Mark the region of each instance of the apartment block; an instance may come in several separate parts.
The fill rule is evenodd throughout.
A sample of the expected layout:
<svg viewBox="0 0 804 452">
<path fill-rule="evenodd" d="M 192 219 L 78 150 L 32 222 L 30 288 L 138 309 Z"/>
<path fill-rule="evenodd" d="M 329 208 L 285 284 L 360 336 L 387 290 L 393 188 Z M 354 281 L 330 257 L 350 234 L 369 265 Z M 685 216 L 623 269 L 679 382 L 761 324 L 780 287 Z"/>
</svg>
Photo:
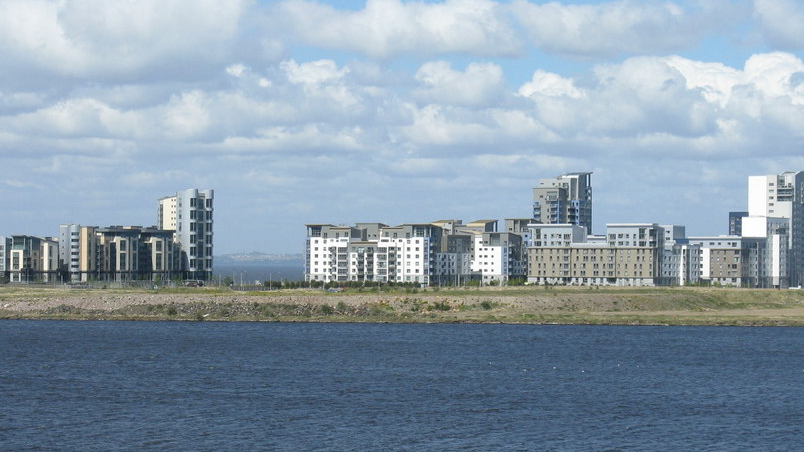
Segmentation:
<svg viewBox="0 0 804 452">
<path fill-rule="evenodd" d="M 0 236 L 0 279 L 8 278 L 8 273 L 10 262 L 10 252 L 12 244 L 11 238 L 9 237 Z"/>
<path fill-rule="evenodd" d="M 792 172 L 788 171 L 775 175 L 752 176 L 748 177 L 748 216 L 742 219 L 744 226 L 748 218 L 756 217 L 779 218 L 785 219 L 789 222 L 788 231 L 789 236 L 787 265 L 787 274 L 788 284 L 792 286 L 800 286 L 804 281 L 804 172 Z"/>
<path fill-rule="evenodd" d="M 59 263 L 60 269 L 70 275 L 73 281 L 78 281 L 80 278 L 80 230 L 81 226 L 77 224 L 60 224 L 59 229 L 58 243 L 59 245 Z"/>
<path fill-rule="evenodd" d="M 307 232 L 305 266 L 305 280 L 310 281 L 332 282 L 363 281 L 444 285 L 461 284 L 472 280 L 504 283 L 514 276 L 525 275 L 523 239 L 521 235 L 497 231 L 497 220 L 481 220 L 465 224 L 460 220 L 441 220 L 431 223 L 421 223 L 390 226 L 380 223 L 359 223 L 354 226 L 337 226 L 329 224 L 307 224 Z"/>
<path fill-rule="evenodd" d="M 537 187 L 533 188 L 533 222 L 545 224 L 573 224 L 585 227 L 590 234 L 592 230 L 592 201 L 591 172 L 577 172 L 575 173 L 567 173 L 551 179 L 542 179 Z"/>
<path fill-rule="evenodd" d="M 46 283 L 56 281 L 58 274 L 58 243 L 57 239 L 14 234 L 11 238 L 11 247 L 9 255 L 9 278 L 10 282 L 27 283 Z"/>
<path fill-rule="evenodd" d="M 734 236 L 738 236 L 742 235 L 742 218 L 750 215 L 747 211 L 733 211 L 729 213 L 729 218 L 728 235 Z"/>
<path fill-rule="evenodd" d="M 748 216 L 743 218 L 742 237 L 749 250 L 751 284 L 756 287 L 787 288 L 791 279 L 789 273 L 792 266 L 790 261 L 791 243 L 790 231 L 791 223 L 790 219 L 760 216 Z"/>
<path fill-rule="evenodd" d="M 659 268 L 663 231 L 658 224 L 608 224 L 606 237 L 587 236 L 585 227 L 571 224 L 560 224 L 550 225 L 534 224 L 530 226 L 532 239 L 534 244 L 529 250 L 528 269 L 528 282 L 538 284 L 587 285 L 653 286 L 659 284 Z"/>
<path fill-rule="evenodd" d="M 754 286 L 750 271 L 749 260 L 748 241 L 739 236 L 714 236 L 712 237 L 689 237 L 689 244 L 696 245 L 701 248 L 700 259 L 700 277 L 702 282 L 713 285 L 734 286 Z"/>
<path fill-rule="evenodd" d="M 686 237 L 686 227 L 677 225 L 663 225 L 662 229 L 664 233 L 660 267 L 659 284 L 667 286 L 681 286 L 700 283 L 701 278 L 701 245 L 691 245 Z"/>
<path fill-rule="evenodd" d="M 523 245 L 523 237 L 517 233 L 497 232 L 484 232 L 474 236 L 474 249 L 471 267 L 472 272 L 479 275 L 483 284 L 499 283 L 504 285 L 509 279 L 526 277 L 525 257 Z"/>
<path fill-rule="evenodd" d="M 214 190 L 208 190 L 188 189 L 167 197 L 161 198 L 158 203 L 157 224 L 159 229 L 174 231 L 174 241 L 179 247 L 181 259 L 181 267 L 188 279 L 208 279 L 212 278 L 213 260 L 213 234 Z"/>
</svg>

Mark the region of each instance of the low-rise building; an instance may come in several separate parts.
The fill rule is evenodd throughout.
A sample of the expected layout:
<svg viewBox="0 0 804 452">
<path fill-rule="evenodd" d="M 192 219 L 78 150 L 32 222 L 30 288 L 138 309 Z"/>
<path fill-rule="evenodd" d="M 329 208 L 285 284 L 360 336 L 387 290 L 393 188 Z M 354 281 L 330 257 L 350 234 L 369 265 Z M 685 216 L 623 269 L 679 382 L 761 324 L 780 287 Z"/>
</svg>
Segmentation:
<svg viewBox="0 0 804 452">
<path fill-rule="evenodd" d="M 587 236 L 585 227 L 569 224 L 548 225 L 534 224 L 530 226 L 533 244 L 529 249 L 528 274 L 528 282 L 538 284 L 587 285 L 653 286 L 659 284 L 659 264 L 661 255 L 660 238 L 664 232 L 658 224 L 608 224 L 606 237 Z"/>
<path fill-rule="evenodd" d="M 748 250 L 747 243 L 743 238 L 736 236 L 716 236 L 712 237 L 689 237 L 689 244 L 701 247 L 700 260 L 701 269 L 700 278 L 703 283 L 713 285 L 734 286 L 753 285 L 748 264 Z"/>
<path fill-rule="evenodd" d="M 9 281 L 19 283 L 46 283 L 56 281 L 58 273 L 58 241 L 49 237 L 39 237 L 23 235 L 12 235 L 11 240 L 11 249 L 9 259 Z"/>
</svg>

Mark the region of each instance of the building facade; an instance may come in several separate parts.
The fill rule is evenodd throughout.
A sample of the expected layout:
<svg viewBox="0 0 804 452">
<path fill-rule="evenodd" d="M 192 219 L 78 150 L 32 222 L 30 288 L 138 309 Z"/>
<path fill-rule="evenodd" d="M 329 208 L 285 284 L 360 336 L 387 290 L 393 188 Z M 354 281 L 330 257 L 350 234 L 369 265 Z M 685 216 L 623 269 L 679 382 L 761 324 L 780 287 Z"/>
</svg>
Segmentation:
<svg viewBox="0 0 804 452">
<path fill-rule="evenodd" d="M 9 255 L 9 281 L 17 283 L 47 283 L 56 281 L 58 276 L 58 240 L 46 236 L 45 238 L 25 235 L 12 235 L 11 240 L 11 247 Z"/>
<path fill-rule="evenodd" d="M 729 218 L 728 235 L 737 236 L 742 235 L 742 218 L 750 215 L 747 211 L 733 211 L 729 213 Z"/>
<path fill-rule="evenodd" d="M 787 267 L 787 277 L 789 286 L 800 286 L 804 281 L 804 172 L 794 172 L 788 171 L 775 175 L 749 176 L 748 181 L 748 217 L 782 218 L 788 221 L 788 231 L 789 237 Z"/>
<path fill-rule="evenodd" d="M 8 279 L 8 274 L 10 259 L 10 253 L 12 242 L 10 237 L 0 236 L 0 280 L 7 281 Z"/>
<path fill-rule="evenodd" d="M 59 266 L 63 273 L 68 274 L 73 281 L 80 281 L 80 232 L 81 226 L 77 224 L 61 224 L 59 227 L 59 234 L 58 238 L 59 248 Z"/>
<path fill-rule="evenodd" d="M 543 225 L 533 223 L 530 228 L 533 242 L 533 246 L 529 248 L 528 273 L 528 282 L 536 284 L 646 286 L 660 285 L 660 268 L 663 231 L 661 227 L 655 224 L 607 224 L 607 235 L 602 238 L 587 236 L 585 227 L 571 224 Z"/>
<path fill-rule="evenodd" d="M 211 279 L 213 268 L 213 234 L 214 190 L 208 190 L 188 189 L 160 199 L 158 204 L 157 225 L 159 229 L 174 231 L 174 241 L 179 248 L 182 269 L 187 279 Z"/>
<path fill-rule="evenodd" d="M 567 173 L 551 179 L 542 179 L 537 187 L 533 188 L 533 222 L 545 224 L 573 224 L 585 227 L 588 232 L 592 232 L 592 199 L 591 172 L 577 172 L 573 173 Z"/>
<path fill-rule="evenodd" d="M 392 227 L 381 223 L 359 223 L 354 226 L 337 226 L 329 224 L 308 224 L 305 248 L 305 280 L 313 282 L 353 282 L 406 283 L 422 285 L 460 285 L 473 280 L 483 283 L 505 283 L 513 277 L 525 277 L 523 238 L 520 234 L 496 231 L 497 220 L 481 220 L 465 224 L 458 220 L 442 220 L 431 223 L 405 224 Z"/>
</svg>

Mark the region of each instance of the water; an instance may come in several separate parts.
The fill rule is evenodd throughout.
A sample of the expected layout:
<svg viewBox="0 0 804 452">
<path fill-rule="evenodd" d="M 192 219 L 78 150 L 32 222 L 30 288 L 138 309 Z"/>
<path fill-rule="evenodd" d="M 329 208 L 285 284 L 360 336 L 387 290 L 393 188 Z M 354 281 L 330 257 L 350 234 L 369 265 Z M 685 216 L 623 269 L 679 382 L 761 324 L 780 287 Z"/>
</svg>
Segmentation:
<svg viewBox="0 0 804 452">
<path fill-rule="evenodd" d="M 226 264 L 215 265 L 213 273 L 214 280 L 218 281 L 228 277 L 238 284 L 242 281 L 245 285 L 255 284 L 257 280 L 262 283 L 268 281 L 302 281 L 304 278 L 304 269 L 303 264 L 295 265 L 248 265 Z"/>
<path fill-rule="evenodd" d="M 111 451 L 162 450 L 356 450 L 438 451 L 443 450 L 646 451 L 801 451 L 804 439 L 804 329 L 782 328 L 329 324 L 0 321 L 0 450 L 54 450 Z"/>
</svg>

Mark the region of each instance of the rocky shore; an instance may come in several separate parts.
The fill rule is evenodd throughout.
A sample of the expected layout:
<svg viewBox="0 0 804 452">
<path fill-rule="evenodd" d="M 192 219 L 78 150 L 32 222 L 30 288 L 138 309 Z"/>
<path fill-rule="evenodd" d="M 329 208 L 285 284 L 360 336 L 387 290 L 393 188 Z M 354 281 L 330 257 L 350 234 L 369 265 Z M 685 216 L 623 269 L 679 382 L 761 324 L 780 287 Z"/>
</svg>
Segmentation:
<svg viewBox="0 0 804 452">
<path fill-rule="evenodd" d="M 21 286 L 0 286 L 0 319 L 17 319 L 239 321 L 372 322 L 437 322 L 557 324 L 724 325 L 769 325 L 804 326 L 804 291 L 709 288 L 493 288 L 454 290 L 347 291 L 339 293 L 305 290 L 287 290 L 268 292 L 238 292 L 227 289 L 168 289 L 164 290 L 32 288 Z"/>
</svg>

